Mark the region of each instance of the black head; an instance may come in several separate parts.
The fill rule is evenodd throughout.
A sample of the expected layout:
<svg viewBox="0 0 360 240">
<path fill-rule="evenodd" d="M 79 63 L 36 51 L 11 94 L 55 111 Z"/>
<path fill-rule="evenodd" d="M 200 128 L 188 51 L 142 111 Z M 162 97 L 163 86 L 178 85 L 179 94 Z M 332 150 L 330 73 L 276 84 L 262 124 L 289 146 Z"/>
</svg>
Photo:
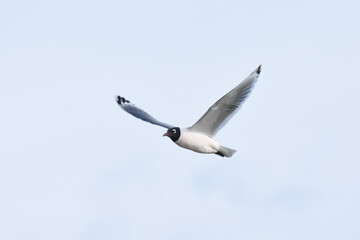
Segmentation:
<svg viewBox="0 0 360 240">
<path fill-rule="evenodd" d="M 180 132 L 180 128 L 179 127 L 176 127 L 168 129 L 166 133 L 162 135 L 165 136 L 169 136 L 167 137 L 171 138 L 172 141 L 175 142 L 179 139 L 181 134 Z"/>
</svg>

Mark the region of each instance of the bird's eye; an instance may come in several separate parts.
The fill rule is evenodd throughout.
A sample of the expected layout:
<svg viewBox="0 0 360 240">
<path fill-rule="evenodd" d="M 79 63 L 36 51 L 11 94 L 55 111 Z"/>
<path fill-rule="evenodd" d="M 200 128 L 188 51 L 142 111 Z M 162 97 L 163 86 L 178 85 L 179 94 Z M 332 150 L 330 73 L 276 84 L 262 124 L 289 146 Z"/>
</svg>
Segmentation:
<svg viewBox="0 0 360 240">
<path fill-rule="evenodd" d="M 176 133 L 176 129 L 174 129 L 171 131 L 175 134 Z"/>
</svg>

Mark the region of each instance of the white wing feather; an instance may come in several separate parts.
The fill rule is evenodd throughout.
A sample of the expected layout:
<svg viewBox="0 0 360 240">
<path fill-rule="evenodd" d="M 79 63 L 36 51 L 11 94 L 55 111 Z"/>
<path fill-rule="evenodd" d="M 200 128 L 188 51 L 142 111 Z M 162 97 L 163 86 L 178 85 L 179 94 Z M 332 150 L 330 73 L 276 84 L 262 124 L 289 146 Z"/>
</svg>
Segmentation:
<svg viewBox="0 0 360 240">
<path fill-rule="evenodd" d="M 143 110 L 139 108 L 134 104 L 124 98 L 120 96 L 116 96 L 116 100 L 118 104 L 122 109 L 135 117 L 152 124 L 160 126 L 168 129 L 173 127 L 172 125 L 159 121 Z"/>
<path fill-rule="evenodd" d="M 190 129 L 191 131 L 200 132 L 212 137 L 223 127 L 240 108 L 241 106 L 249 96 L 256 83 L 258 78 L 261 71 L 261 64 L 256 70 L 251 73 L 248 77 L 237 86 L 224 96 L 211 106 L 208 110 Z"/>
</svg>

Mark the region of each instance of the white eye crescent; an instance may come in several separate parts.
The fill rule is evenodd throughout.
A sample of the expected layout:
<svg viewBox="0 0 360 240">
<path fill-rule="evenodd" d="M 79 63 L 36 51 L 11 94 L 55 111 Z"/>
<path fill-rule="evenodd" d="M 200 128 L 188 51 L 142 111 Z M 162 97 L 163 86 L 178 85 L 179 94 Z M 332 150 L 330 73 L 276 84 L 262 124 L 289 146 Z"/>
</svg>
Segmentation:
<svg viewBox="0 0 360 240">
<path fill-rule="evenodd" d="M 174 134 L 176 133 L 176 129 L 174 129 L 172 130 Z"/>
</svg>

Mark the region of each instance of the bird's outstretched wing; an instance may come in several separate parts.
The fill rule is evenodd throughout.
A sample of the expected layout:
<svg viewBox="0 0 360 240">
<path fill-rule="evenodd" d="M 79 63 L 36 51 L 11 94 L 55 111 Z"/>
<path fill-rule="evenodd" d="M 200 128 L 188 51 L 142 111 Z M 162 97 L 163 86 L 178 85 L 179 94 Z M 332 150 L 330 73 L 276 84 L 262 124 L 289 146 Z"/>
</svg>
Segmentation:
<svg viewBox="0 0 360 240">
<path fill-rule="evenodd" d="M 141 109 L 139 108 L 128 100 L 120 96 L 116 96 L 116 100 L 119 106 L 124 110 L 135 117 L 152 124 L 160 126 L 168 129 L 173 127 L 172 125 L 165 123 L 159 121 Z"/>
<path fill-rule="evenodd" d="M 215 135 L 230 119 L 240 108 L 250 94 L 258 78 L 261 71 L 261 65 L 251 73 L 248 77 L 232 90 L 224 96 L 211 106 L 208 110 L 190 129 L 192 131 L 200 132 L 205 134 L 211 137 Z"/>
</svg>

